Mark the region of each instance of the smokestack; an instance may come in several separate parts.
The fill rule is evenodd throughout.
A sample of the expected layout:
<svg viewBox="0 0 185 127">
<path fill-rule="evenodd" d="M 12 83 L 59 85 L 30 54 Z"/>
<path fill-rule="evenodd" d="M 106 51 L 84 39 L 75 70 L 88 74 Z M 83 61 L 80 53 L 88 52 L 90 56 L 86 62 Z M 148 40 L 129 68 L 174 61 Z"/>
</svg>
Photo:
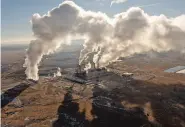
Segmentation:
<svg viewBox="0 0 185 127">
<path fill-rule="evenodd" d="M 76 39 L 84 39 L 84 46 L 80 54 L 79 63 L 86 66 L 90 63 L 92 65 L 89 67 L 94 67 L 94 62 L 96 67 L 103 67 L 109 64 L 108 63 L 116 61 L 120 57 L 124 57 L 132 55 L 136 53 L 142 53 L 147 52 L 151 50 L 159 52 L 164 51 L 174 50 L 182 52 L 185 51 L 185 24 L 184 26 L 185 19 L 185 15 L 180 16 L 172 18 L 168 18 L 164 15 L 156 16 L 151 16 L 145 13 L 141 8 L 135 7 L 130 8 L 125 12 L 120 13 L 116 15 L 112 18 L 103 13 L 99 12 L 86 11 L 71 1 L 65 1 L 57 7 L 48 12 L 49 13 L 42 16 L 38 14 L 33 14 L 31 21 L 32 26 L 32 30 L 36 39 L 31 41 L 29 47 L 27 51 L 24 67 L 26 67 L 26 72 L 27 78 L 35 80 L 39 80 L 38 71 L 38 67 L 41 60 L 43 56 L 52 53 L 62 44 L 68 43 Z"/>
<path fill-rule="evenodd" d="M 81 65 L 78 65 L 77 69 L 77 73 L 81 73 Z"/>
</svg>

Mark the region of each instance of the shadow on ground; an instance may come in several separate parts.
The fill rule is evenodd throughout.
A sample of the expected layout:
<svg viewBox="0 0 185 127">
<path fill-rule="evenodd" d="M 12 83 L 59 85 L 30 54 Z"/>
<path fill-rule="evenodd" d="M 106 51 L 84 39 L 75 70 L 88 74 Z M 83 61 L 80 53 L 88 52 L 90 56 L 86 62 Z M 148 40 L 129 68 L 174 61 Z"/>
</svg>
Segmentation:
<svg viewBox="0 0 185 127">
<path fill-rule="evenodd" d="M 184 127 L 185 123 L 185 86 L 181 84 L 172 84 L 168 85 L 160 84 L 155 84 L 150 82 L 137 80 L 130 78 L 129 80 L 129 84 L 123 85 L 123 87 L 115 88 L 110 91 L 97 87 L 94 87 L 93 92 L 92 103 L 92 107 L 91 114 L 95 117 L 90 121 L 88 121 L 85 116 L 85 112 L 79 112 L 79 104 L 75 101 L 73 101 L 72 95 L 72 91 L 68 91 L 65 95 L 64 100 L 58 109 L 58 119 L 53 123 L 53 127 L 74 127 L 72 126 L 79 127 L 121 127 L 125 126 L 132 127 L 162 127 L 160 126 L 169 127 Z"/>
<path fill-rule="evenodd" d="M 37 83 L 36 81 L 30 80 L 28 80 L 32 83 L 21 83 L 18 85 L 14 86 L 14 87 L 7 90 L 1 94 L 1 108 L 3 108 L 11 102 L 25 90 L 31 85 L 33 85 Z"/>
<path fill-rule="evenodd" d="M 74 102 L 73 103 L 73 99 L 72 96 L 71 91 L 68 91 L 65 95 L 64 100 L 60 106 L 59 105 L 58 112 L 58 120 L 56 120 L 53 124 L 54 127 L 58 127 L 65 126 L 65 127 L 78 126 L 76 127 L 84 126 L 86 125 L 87 127 L 88 122 L 89 121 L 85 120 L 85 112 L 81 113 L 77 111 L 79 111 L 79 107 L 78 103 Z"/>
</svg>

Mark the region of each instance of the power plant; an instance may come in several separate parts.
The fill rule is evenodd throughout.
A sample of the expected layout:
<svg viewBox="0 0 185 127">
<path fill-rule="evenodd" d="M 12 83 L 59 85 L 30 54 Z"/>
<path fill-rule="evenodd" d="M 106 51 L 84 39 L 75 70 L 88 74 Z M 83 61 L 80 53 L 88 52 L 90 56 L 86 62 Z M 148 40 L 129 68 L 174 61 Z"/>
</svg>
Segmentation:
<svg viewBox="0 0 185 127">
<path fill-rule="evenodd" d="M 130 0 L 103 0 L 81 1 L 65 0 L 56 7 L 51 7 L 59 2 L 48 0 L 26 2 L 22 0 L 13 1 L 3 0 L 2 12 L 3 22 L 4 34 L 2 34 L 5 43 L 1 48 L 1 55 L 2 59 L 1 66 L 1 126 L 4 127 L 185 127 L 185 24 L 185 15 L 182 13 L 185 5 L 184 1 L 163 2 L 152 4 L 145 0 L 141 3 Z M 124 4 L 124 8 L 121 8 L 115 4 Z M 174 11 L 171 17 L 167 9 Z M 130 5 L 141 5 L 137 7 L 130 7 Z M 29 16 L 30 26 L 27 26 Z M 37 12 L 31 16 L 30 15 L 33 11 Z M 165 6 L 174 8 L 166 9 Z M 151 6 L 157 6 L 157 10 Z M 79 3 L 82 7 L 76 4 L 75 2 Z M 107 7 L 107 2 L 111 3 Z M 125 11 L 119 12 L 120 9 Z M 30 28 L 32 32 L 30 36 Z M 44 10 L 50 8 L 50 10 Z"/>
</svg>

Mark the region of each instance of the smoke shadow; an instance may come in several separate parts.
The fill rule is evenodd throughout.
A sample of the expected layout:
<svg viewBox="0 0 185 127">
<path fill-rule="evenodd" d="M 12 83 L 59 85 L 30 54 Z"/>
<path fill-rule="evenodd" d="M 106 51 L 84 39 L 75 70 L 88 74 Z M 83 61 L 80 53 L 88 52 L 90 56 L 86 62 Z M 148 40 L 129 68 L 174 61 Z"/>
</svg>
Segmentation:
<svg viewBox="0 0 185 127">
<path fill-rule="evenodd" d="M 72 89 L 68 90 L 64 97 L 64 99 L 62 103 L 59 107 L 57 112 L 58 118 L 57 120 L 53 122 L 53 127 L 74 127 L 72 126 L 81 127 L 112 127 L 117 126 L 115 127 L 128 126 L 138 127 L 143 125 L 148 126 L 152 125 L 148 120 L 142 109 L 137 107 L 129 110 L 125 110 L 123 105 L 121 105 L 121 102 L 115 102 L 103 96 L 105 96 L 105 91 L 104 90 L 97 87 L 94 87 L 93 91 L 92 104 L 92 108 L 91 113 L 94 117 L 94 119 L 90 121 L 86 119 L 85 110 L 81 112 L 79 112 L 79 103 L 75 102 L 75 99 L 72 98 Z"/>
<path fill-rule="evenodd" d="M 153 126 L 176 127 L 183 127 L 185 124 L 185 85 L 180 83 L 174 84 L 160 84 L 154 83 L 150 81 L 137 80 L 130 77 L 125 77 L 127 78 L 123 79 L 129 81 L 117 88 L 107 91 L 97 87 L 94 88 L 93 92 L 93 96 L 102 96 L 110 98 L 115 102 L 119 103 L 120 104 L 126 109 L 128 109 L 123 113 L 126 114 L 131 114 L 133 115 L 128 115 L 128 117 L 124 117 L 124 121 L 123 119 L 117 126 L 123 125 L 132 126 Z M 103 119 L 109 115 L 103 115 L 107 113 L 99 113 L 104 110 L 99 110 L 94 114 L 101 114 L 97 116 L 101 117 L 99 116 L 101 115 Z M 124 77 L 118 75 L 117 76 L 117 81 L 120 77 L 120 82 L 123 78 Z M 115 118 L 115 123 L 119 122 L 119 118 L 118 116 L 116 120 Z M 94 111 L 98 108 L 93 107 Z M 131 125 L 134 121 L 135 125 Z M 110 80 L 113 82 L 114 78 Z M 134 118 L 135 114 L 137 119 Z M 111 119 L 114 120 L 115 116 Z M 137 112 L 133 112 L 133 110 L 135 111 Z M 138 117 L 136 116 L 140 116 L 140 118 Z M 121 123 L 123 122 L 124 124 Z"/>
<path fill-rule="evenodd" d="M 75 102 L 73 102 L 72 94 L 71 91 L 69 91 L 65 94 L 64 99 L 61 105 L 59 106 L 57 116 L 58 114 L 58 119 L 53 123 L 53 127 L 70 127 L 74 126 L 79 127 L 87 126 L 88 125 L 88 121 L 85 118 L 85 111 L 81 113 L 77 111 L 79 111 L 79 104 Z"/>
<path fill-rule="evenodd" d="M 10 89 L 9 89 L 2 94 L 1 95 L 1 108 L 3 108 L 8 104 L 11 102 L 25 90 L 29 87 L 29 85 L 24 83 L 20 83 L 20 84 Z"/>
<path fill-rule="evenodd" d="M 58 109 L 58 120 L 54 121 L 53 127 L 66 126 L 103 127 L 115 127 L 113 126 L 119 127 L 126 126 L 141 127 L 139 126 L 148 127 L 159 127 L 163 126 L 174 127 L 183 127 L 185 118 L 185 85 L 181 84 L 158 84 L 148 81 L 136 80 L 128 76 L 125 80 L 129 82 L 124 82 L 123 86 L 118 88 L 114 88 L 108 91 L 102 88 L 95 86 L 92 91 L 94 95 L 90 98 L 92 101 L 92 106 L 91 113 L 94 118 L 90 121 L 87 120 L 85 114 L 86 111 L 79 112 L 79 104 L 73 101 L 72 96 L 72 91 L 66 93 L 64 100 Z M 120 82 L 123 78 L 121 75 L 120 78 Z"/>
<path fill-rule="evenodd" d="M 93 116 L 97 116 L 91 121 L 90 125 L 94 127 L 124 127 L 122 126 L 138 127 L 142 126 L 149 127 L 154 125 L 149 121 L 148 121 L 147 117 L 142 108 L 138 107 L 128 108 L 130 109 L 128 109 L 121 104 L 121 100 L 117 99 L 113 99 L 110 95 L 110 91 L 106 91 L 98 87 L 94 87 L 93 92 L 93 96 L 97 97 L 93 99 L 92 104 L 92 109 L 91 114 L 92 112 Z"/>
</svg>

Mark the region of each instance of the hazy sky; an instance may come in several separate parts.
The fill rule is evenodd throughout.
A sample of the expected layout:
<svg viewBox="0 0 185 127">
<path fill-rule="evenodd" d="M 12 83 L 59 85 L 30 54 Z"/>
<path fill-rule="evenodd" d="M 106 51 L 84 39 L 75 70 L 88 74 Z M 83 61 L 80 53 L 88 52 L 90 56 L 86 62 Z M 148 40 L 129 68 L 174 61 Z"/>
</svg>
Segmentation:
<svg viewBox="0 0 185 127">
<path fill-rule="evenodd" d="M 1 27 L 2 33 L 1 35 L 2 39 L 2 43 L 28 43 L 31 38 L 32 38 L 31 25 L 29 21 L 34 13 L 44 14 L 64 1 L 62 0 L 1 0 Z M 185 0 L 113 0 L 115 1 L 109 0 L 73 0 L 77 4 L 86 10 L 99 11 L 103 12 L 110 16 L 113 16 L 114 14 L 122 12 L 133 6 L 138 6 L 142 8 L 145 12 L 151 15 L 158 15 L 163 14 L 169 17 L 175 17 L 179 15 L 185 14 Z M 110 7 L 111 3 L 112 1 L 112 6 Z"/>
</svg>

